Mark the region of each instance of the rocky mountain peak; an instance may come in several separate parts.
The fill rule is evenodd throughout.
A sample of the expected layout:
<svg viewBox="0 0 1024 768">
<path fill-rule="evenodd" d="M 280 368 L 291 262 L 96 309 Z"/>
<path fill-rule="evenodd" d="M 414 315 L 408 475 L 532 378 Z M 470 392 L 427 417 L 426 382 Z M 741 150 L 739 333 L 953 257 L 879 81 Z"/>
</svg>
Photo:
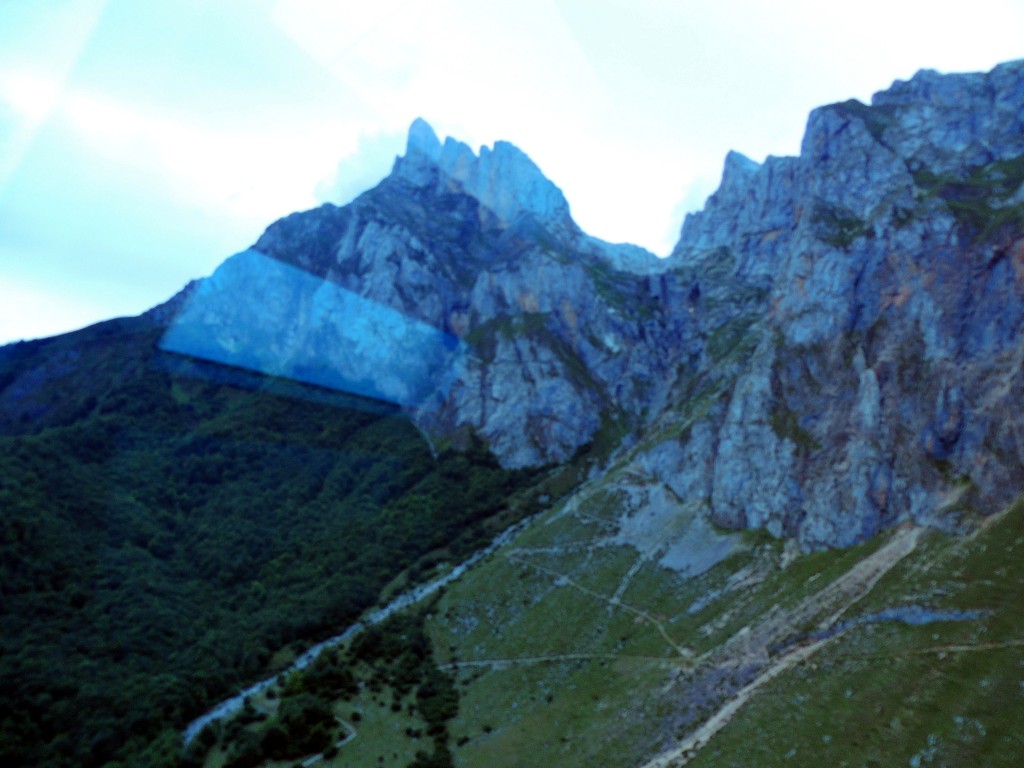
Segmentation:
<svg viewBox="0 0 1024 768">
<path fill-rule="evenodd" d="M 421 154 L 436 163 L 439 159 L 442 147 L 441 143 L 432 127 L 423 118 L 416 118 L 410 126 L 407 139 L 406 156 Z"/>
<path fill-rule="evenodd" d="M 394 173 L 418 186 L 436 185 L 440 187 L 463 192 L 475 198 L 485 207 L 495 214 L 501 226 L 509 226 L 523 214 L 530 214 L 545 226 L 562 228 L 571 224 L 569 207 L 560 189 L 547 178 L 526 154 L 509 142 L 497 141 L 492 147 L 482 146 L 477 154 L 466 144 L 449 137 L 442 143 L 428 123 L 418 117 L 410 127 L 405 156 L 397 160 Z"/>
<path fill-rule="evenodd" d="M 878 140 L 891 148 L 915 169 L 924 168 L 939 174 L 950 173 L 957 175 L 968 169 L 996 161 L 1015 158 L 1024 152 L 1024 117 L 1020 108 L 1024 95 L 1024 59 L 1000 65 L 990 72 L 947 75 L 931 70 L 922 70 L 906 81 L 897 81 L 889 88 L 874 95 L 868 112 L 869 126 Z"/>
<path fill-rule="evenodd" d="M 734 185 L 746 183 L 753 174 L 757 172 L 762 165 L 739 152 L 732 150 L 727 153 L 724 165 L 722 180 L 720 184 L 720 188 L 728 188 Z"/>
<path fill-rule="evenodd" d="M 932 69 L 921 69 L 908 80 L 897 80 L 888 88 L 873 94 L 872 106 L 896 105 L 943 106 L 962 108 L 966 102 L 975 102 L 979 96 L 990 102 L 997 98 L 1004 100 L 1011 97 L 1024 79 L 1024 59 L 1002 63 L 989 72 L 962 73 L 947 75 Z"/>
<path fill-rule="evenodd" d="M 725 159 L 721 185 L 700 212 L 688 215 L 673 259 L 661 260 L 637 247 L 604 243 L 576 228 L 563 195 L 517 147 L 502 141 L 476 151 L 416 120 L 391 176 L 348 206 L 295 214 L 271 226 L 251 252 L 224 265 L 196 294 L 183 337 L 231 351 L 249 342 L 260 355 L 220 358 L 292 376 L 321 364 L 315 384 L 352 387 L 406 408 L 427 432 L 454 438 L 470 430 L 485 440 L 506 467 L 556 463 L 627 432 L 645 448 L 630 456 L 721 525 L 795 536 L 807 547 L 848 545 L 907 518 L 954 527 L 968 507 L 945 502 L 960 493 L 973 506 L 1006 502 L 1008 490 L 1021 487 L 1020 422 L 1010 404 L 1019 400 L 1024 318 L 1024 64 L 1015 62 L 983 75 L 943 75 L 925 71 L 864 103 L 852 99 L 812 111 L 799 156 L 753 160 L 733 151 Z M 261 256 L 299 268 L 282 271 Z M 406 360 L 400 370 L 383 361 Z"/>
</svg>

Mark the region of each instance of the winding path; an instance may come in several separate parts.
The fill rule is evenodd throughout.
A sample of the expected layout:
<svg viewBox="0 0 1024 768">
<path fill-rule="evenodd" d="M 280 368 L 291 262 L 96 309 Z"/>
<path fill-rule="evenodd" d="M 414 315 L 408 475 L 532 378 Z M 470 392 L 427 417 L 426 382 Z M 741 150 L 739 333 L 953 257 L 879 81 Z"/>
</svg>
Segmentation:
<svg viewBox="0 0 1024 768">
<path fill-rule="evenodd" d="M 666 644 L 670 646 L 677 655 L 684 658 L 691 658 L 694 654 L 690 649 L 680 645 L 669 635 L 662 622 L 643 610 L 623 602 L 619 598 L 607 595 L 582 585 L 572 579 L 567 575 L 509 553 L 508 559 L 539 571 L 555 578 L 555 584 L 570 586 L 592 597 L 624 610 L 649 623 L 656 628 Z"/>
<path fill-rule="evenodd" d="M 679 662 L 673 658 L 656 656 L 632 655 L 609 653 L 570 653 L 563 654 L 466 660 L 453 661 L 439 664 L 439 668 L 449 670 L 471 668 L 507 669 L 512 667 L 575 661 L 610 660 L 635 660 L 652 663 L 678 666 Z"/>
<path fill-rule="evenodd" d="M 347 731 L 345 737 L 335 742 L 335 747 L 340 748 L 354 740 L 357 736 L 357 732 L 354 726 L 340 718 L 336 718 L 337 722 Z M 324 753 L 318 753 L 303 760 L 301 764 L 304 768 L 308 768 L 324 760 Z"/>
</svg>

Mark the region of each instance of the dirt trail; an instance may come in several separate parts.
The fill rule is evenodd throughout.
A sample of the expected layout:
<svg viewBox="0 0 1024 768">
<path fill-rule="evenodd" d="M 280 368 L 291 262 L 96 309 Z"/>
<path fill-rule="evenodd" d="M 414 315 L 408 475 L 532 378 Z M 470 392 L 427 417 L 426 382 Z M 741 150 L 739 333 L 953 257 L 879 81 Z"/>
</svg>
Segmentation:
<svg viewBox="0 0 1024 768">
<path fill-rule="evenodd" d="M 847 660 L 888 659 L 902 656 L 925 655 L 937 655 L 967 653 L 1005 649 L 1009 648 L 1024 647 L 1024 639 L 996 642 L 961 644 L 946 644 L 888 652 L 883 654 L 864 654 L 850 653 L 839 656 L 836 660 L 840 662 Z"/>
<path fill-rule="evenodd" d="M 506 555 L 510 561 L 518 563 L 548 575 L 554 577 L 556 586 L 568 586 L 615 607 L 619 608 L 647 622 L 657 630 L 667 645 L 679 656 L 685 658 L 692 657 L 693 653 L 690 649 L 680 645 L 670 636 L 665 627 L 664 623 L 647 612 L 605 594 L 582 585 L 575 581 L 565 574 L 511 554 Z"/>
<path fill-rule="evenodd" d="M 619 602 L 632 580 L 647 561 L 647 557 L 641 554 L 623 577 L 611 598 L 611 602 L 615 603 Z"/>
<path fill-rule="evenodd" d="M 438 668 L 449 670 L 475 668 L 508 669 L 513 667 L 576 661 L 591 661 L 598 660 L 611 661 L 632 660 L 664 665 L 678 665 L 680 662 L 670 657 L 643 655 L 633 655 L 614 653 L 568 653 L 534 656 L 512 657 L 453 661 L 439 664 Z"/>
<path fill-rule="evenodd" d="M 715 713 L 681 743 L 644 764 L 641 768 L 676 768 L 684 765 L 723 728 L 760 687 L 809 658 L 839 634 L 801 644 L 768 661 L 768 646 L 794 634 L 827 611 L 827 616 L 817 624 L 819 632 L 830 629 L 850 607 L 868 593 L 885 574 L 916 547 L 922 529 L 903 527 L 895 532 L 891 540 L 833 581 L 792 608 L 773 612 L 757 625 L 739 633 L 722 646 L 702 656 L 698 663 L 713 666 L 738 666 L 761 660 L 767 664 L 756 678 L 725 701 Z"/>
<path fill-rule="evenodd" d="M 357 732 L 354 726 L 340 718 L 336 718 L 338 723 L 343 727 L 346 732 L 345 736 L 335 742 L 335 747 L 339 749 L 353 740 L 357 737 Z M 324 753 L 318 753 L 307 758 L 300 763 L 304 768 L 309 768 L 324 760 Z"/>
</svg>

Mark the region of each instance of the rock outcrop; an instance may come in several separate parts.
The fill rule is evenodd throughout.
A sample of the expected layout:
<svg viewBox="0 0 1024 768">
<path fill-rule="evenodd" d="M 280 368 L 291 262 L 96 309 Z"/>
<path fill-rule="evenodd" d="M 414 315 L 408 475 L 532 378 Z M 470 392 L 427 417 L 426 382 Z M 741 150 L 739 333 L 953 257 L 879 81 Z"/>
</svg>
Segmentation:
<svg viewBox="0 0 1024 768">
<path fill-rule="evenodd" d="M 562 461 L 597 440 L 629 435 L 617 457 L 660 479 L 687 505 L 698 504 L 715 524 L 797 537 L 806 547 L 847 545 L 907 518 L 954 528 L 1018 494 L 1024 486 L 1024 419 L 1014 405 L 1021 401 L 1024 336 L 1024 62 L 1013 62 L 985 74 L 943 75 L 926 71 L 875 96 L 870 105 L 850 100 L 813 111 L 799 156 L 754 161 L 730 152 L 720 186 L 701 212 L 688 215 L 674 253 L 663 261 L 634 246 L 604 244 L 579 230 L 561 193 L 520 150 L 502 141 L 477 153 L 451 138 L 442 143 L 426 123 L 417 119 L 391 176 L 344 208 L 331 205 L 286 217 L 271 226 L 250 250 L 326 285 L 317 298 L 240 268 L 237 256 L 198 289 L 168 336 L 202 338 L 201 357 L 255 343 L 261 354 L 234 364 L 264 366 L 286 375 L 321 364 L 331 369 L 318 380 L 400 403 L 429 431 L 457 439 L 470 430 L 483 437 L 505 465 L 515 467 Z M 353 296 L 350 316 L 323 305 L 325 296 Z M 355 322 L 377 305 L 388 322 Z M 416 371 L 418 386 L 402 388 L 402 371 Z M 250 334 L 254 325 L 278 328 L 272 338 Z"/>
<path fill-rule="evenodd" d="M 702 320 L 702 332 L 709 341 L 735 323 L 745 324 L 752 353 L 730 381 L 728 393 L 709 417 L 717 436 L 709 512 L 719 523 L 797 535 L 808 546 L 849 544 L 907 517 L 951 527 L 1020 493 L 1024 480 L 1021 426 L 1013 404 L 1021 395 L 1024 228 L 1024 62 L 1013 62 L 986 74 L 944 75 L 926 71 L 875 96 L 870 106 L 851 100 L 812 112 L 799 158 L 770 158 L 761 166 L 733 153 L 727 159 L 722 183 L 703 211 L 687 217 L 673 260 L 697 279 L 714 271 L 721 302 L 744 290 L 765 295 L 759 311 L 749 321 L 740 313 Z M 729 375 L 713 358 L 702 366 L 711 375 Z"/>
<path fill-rule="evenodd" d="M 286 217 L 271 226 L 251 250 L 233 257 L 203 284 L 164 342 L 169 349 L 280 375 L 296 376 L 408 406 L 427 430 L 456 437 L 470 429 L 483 437 L 506 465 L 514 467 L 563 461 L 603 431 L 616 431 L 634 419 L 669 381 L 679 360 L 697 350 L 692 317 L 670 309 L 684 299 L 675 280 L 649 274 L 660 262 L 642 248 L 604 243 L 583 233 L 574 223 L 562 194 L 521 151 L 502 141 L 478 154 L 450 138 L 442 145 L 423 120 L 412 125 L 406 152 L 387 179 L 346 207 L 327 206 Z M 417 378 L 417 386 L 403 388 L 394 375 L 404 370 Z M 324 295 L 345 298 L 332 313 L 324 303 Z M 356 315 L 387 318 L 389 322 L 353 322 Z M 402 364 L 383 364 L 389 356 Z M 423 381 L 437 384 L 426 392 Z M 411 362 L 418 353 L 426 362 Z"/>
</svg>

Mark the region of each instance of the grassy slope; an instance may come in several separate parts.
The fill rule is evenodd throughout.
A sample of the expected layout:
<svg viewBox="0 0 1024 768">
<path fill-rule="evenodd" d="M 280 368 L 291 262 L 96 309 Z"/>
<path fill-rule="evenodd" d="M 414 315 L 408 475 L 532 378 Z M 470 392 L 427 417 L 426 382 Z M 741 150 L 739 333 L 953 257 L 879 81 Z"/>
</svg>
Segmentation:
<svg viewBox="0 0 1024 768">
<path fill-rule="evenodd" d="M 506 547 L 448 589 L 426 618 L 435 663 L 455 676 L 461 705 L 446 725 L 455 766 L 634 765 L 676 743 L 719 706 L 722 691 L 694 689 L 694 670 L 739 633 L 768 616 L 782 615 L 886 543 L 887 535 L 848 550 L 787 557 L 783 545 L 760 534 L 743 534 L 745 543 L 726 560 L 697 578 L 683 578 L 613 541 L 621 500 L 595 486 L 577 504 L 553 509 Z M 695 765 L 888 764 L 1011 765 L 1024 750 L 1020 635 L 1022 510 L 1018 507 L 968 540 L 932 534 L 846 614 L 852 616 L 904 604 L 989 610 L 984 620 L 913 627 L 894 623 L 861 625 L 840 635 L 802 666 L 765 685 L 693 760 Z M 30 493 L 61 500 L 84 495 L 87 509 L 158 509 L 161 502 L 125 491 L 130 478 L 154 476 L 165 482 L 178 468 L 169 456 L 159 463 L 152 435 L 109 426 L 102 401 L 68 411 L 68 423 L 8 445 L 11 457 L 41 449 L 42 465 L 69 450 L 74 459 L 65 477 L 40 476 Z M 187 436 L 170 434 L 170 444 L 210 437 L 230 460 L 219 470 L 245 478 L 246 450 L 290 446 L 271 465 L 298 480 L 338 449 L 331 441 L 350 438 L 345 430 L 320 434 L 335 418 L 311 417 L 295 428 L 311 432 L 282 440 L 274 397 L 257 399 L 229 388 L 215 393 L 171 376 L 169 403 L 187 410 L 197 425 Z M 431 740 L 405 732 L 420 730 L 415 713 L 390 711 L 390 689 L 375 694 L 364 688 L 354 701 L 335 700 L 336 713 L 362 711 L 357 737 L 324 765 L 410 764 Z M 159 550 L 160 530 L 144 527 L 117 556 Z M 318 607 L 265 600 L 278 613 L 307 621 Z M 62 575 L 21 574 L 38 590 L 63 593 Z M 436 495 L 441 479 L 393 512 L 404 520 L 425 498 Z M 36 545 L 50 547 L 70 530 L 54 524 L 39 531 Z M 90 464 L 98 461 L 110 486 L 90 495 Z M 313 478 L 309 492 L 338 496 L 337 482 Z M 112 403 L 123 408 L 140 390 L 131 380 Z M 363 475 L 365 492 L 394 471 L 389 468 Z M 334 563 L 329 545 L 315 550 L 320 569 Z M 468 467 L 457 463 L 446 474 L 460 486 Z M 252 651 L 257 667 L 271 661 L 265 645 Z M 281 575 L 293 576 L 295 560 L 275 565 Z M 788 631 L 797 638 L 814 624 L 807 619 Z M 215 495 L 223 503 L 247 490 L 229 490 Z M 206 447 L 194 470 L 210 470 Z M 207 765 L 218 766 L 225 756 L 214 749 Z M 297 582 L 284 585 L 292 595 L 305 594 Z M 66 593 L 70 605 L 82 601 L 77 592 Z M 155 600 L 175 603 L 156 588 Z M 311 576 L 324 592 L 322 574 Z"/>
<path fill-rule="evenodd" d="M 690 580 L 647 561 L 620 587 L 638 553 L 607 541 L 608 497 L 595 493 L 572 514 L 554 510 L 446 592 L 426 622 L 439 664 L 457 674 L 460 710 L 449 723 L 455 766 L 632 766 L 673 745 L 720 706 L 713 694 L 700 706 L 692 673 L 739 631 L 810 597 L 890 540 L 888 534 L 849 550 L 799 555 L 782 569 L 783 544 L 748 533 L 746 546 L 703 575 Z M 1016 508 L 968 540 L 926 532 L 917 548 L 846 612 L 845 619 L 899 605 L 990 610 L 983 620 L 911 626 L 894 622 L 859 625 L 840 634 L 807 662 L 766 684 L 691 762 L 695 765 L 1016 765 L 1023 752 L 1024 640 L 1018 625 L 1024 581 L 1024 506 Z M 408 738 L 401 734 L 396 742 L 378 742 L 373 748 L 390 755 Z M 689 610 L 700 595 L 722 593 L 694 613 Z M 786 632 L 796 639 L 813 625 L 809 621 Z M 332 764 L 345 766 L 345 746 Z M 688 707 L 700 717 L 686 720 Z M 611 602 L 621 588 L 621 605 Z"/>
<path fill-rule="evenodd" d="M 1024 752 L 1024 634 L 1019 621 L 1024 604 L 1024 505 L 1018 505 L 969 539 L 949 538 L 937 533 L 928 536 L 914 553 L 896 567 L 856 609 L 863 614 L 894 605 L 920 604 L 935 608 L 988 610 L 991 614 L 977 622 L 944 622 L 915 627 L 894 623 L 861 625 L 835 640 L 805 666 L 765 688 L 692 764 L 700 766 L 795 765 L 899 765 L 1016 766 Z"/>
</svg>

